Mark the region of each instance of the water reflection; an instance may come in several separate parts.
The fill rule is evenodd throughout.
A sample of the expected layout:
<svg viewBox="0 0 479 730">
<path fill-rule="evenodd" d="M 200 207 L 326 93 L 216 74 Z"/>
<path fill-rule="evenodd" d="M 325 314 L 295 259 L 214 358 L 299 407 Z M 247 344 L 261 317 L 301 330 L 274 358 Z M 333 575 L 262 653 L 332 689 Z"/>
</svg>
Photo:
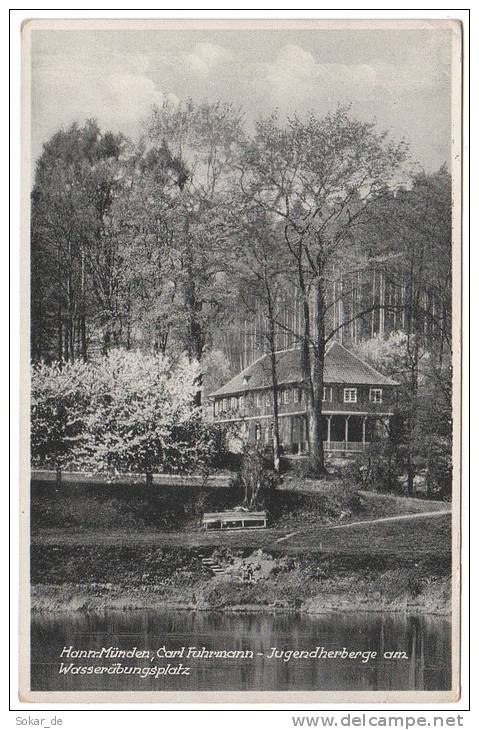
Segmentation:
<svg viewBox="0 0 479 730">
<path fill-rule="evenodd" d="M 199 612 L 145 611 L 106 611 L 102 613 L 77 613 L 35 616 L 32 621 L 31 644 L 32 650 L 31 689 L 35 691 L 124 690 L 351 690 L 445 690 L 450 688 L 450 622 L 442 617 L 371 614 L 331 614 L 313 617 L 285 614 L 241 615 Z M 86 650 L 113 647 L 154 651 L 164 645 L 169 649 L 193 646 L 210 650 L 252 650 L 255 658 L 245 659 L 210 658 L 202 659 L 108 659 L 60 658 L 64 647 Z M 190 675 L 164 675 L 143 677 L 137 675 L 103 674 L 72 675 L 58 673 L 62 660 L 64 665 L 110 666 L 119 660 L 124 666 L 153 667 L 190 666 Z M 327 650 L 376 651 L 378 657 L 365 663 L 357 659 L 292 659 L 288 662 L 267 658 L 272 648 L 310 650 L 320 645 Z M 408 658 L 384 658 L 386 652 L 403 652 Z"/>
</svg>

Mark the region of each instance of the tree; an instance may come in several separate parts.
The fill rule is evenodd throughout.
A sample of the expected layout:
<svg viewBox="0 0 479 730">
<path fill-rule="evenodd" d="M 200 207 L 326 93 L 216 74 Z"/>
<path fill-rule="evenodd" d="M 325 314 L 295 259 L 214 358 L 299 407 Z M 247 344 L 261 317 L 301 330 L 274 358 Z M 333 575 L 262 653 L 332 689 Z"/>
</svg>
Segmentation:
<svg viewBox="0 0 479 730">
<path fill-rule="evenodd" d="M 178 320 L 176 324 L 177 336 L 181 338 L 190 359 L 201 363 L 207 347 L 211 340 L 211 329 L 223 314 L 229 291 L 229 284 L 225 277 L 225 259 L 230 255 L 227 219 L 227 213 L 231 200 L 231 164 L 235 147 L 241 137 L 241 115 L 231 105 L 220 103 L 195 105 L 189 101 L 174 107 L 166 102 L 161 108 L 155 108 L 145 123 L 145 155 L 156 155 L 164 169 L 169 171 L 167 211 L 159 196 L 152 196 L 152 202 L 161 204 L 158 216 L 170 235 L 169 245 L 174 266 Z M 198 394 L 198 404 L 201 400 L 201 386 Z M 201 385 L 202 375 L 200 370 L 199 381 Z"/>
<path fill-rule="evenodd" d="M 123 137 L 107 132 L 102 135 L 95 121 L 89 120 L 82 126 L 73 123 L 67 130 L 57 131 L 45 145 L 36 166 L 34 187 L 32 193 L 31 238 L 31 292 L 32 358 L 38 360 L 44 357 L 68 360 L 87 356 L 90 326 L 101 324 L 106 316 L 111 317 L 112 299 L 116 273 L 112 249 L 114 241 L 105 235 L 105 222 L 119 184 L 119 164 L 124 142 Z"/>
<path fill-rule="evenodd" d="M 313 113 L 304 121 L 293 115 L 283 126 L 275 115 L 257 124 L 255 137 L 245 144 L 240 162 L 242 189 L 245 195 L 281 223 L 284 247 L 289 256 L 291 269 L 296 272 L 296 285 L 301 296 L 303 313 L 302 354 L 311 471 L 318 476 L 324 469 L 324 456 L 321 435 L 321 423 L 324 360 L 326 344 L 348 323 L 344 321 L 335 326 L 328 323 L 330 313 L 335 301 L 330 292 L 332 283 L 338 279 L 340 273 L 364 267 L 364 253 L 356 244 L 355 232 L 367 210 L 384 191 L 387 185 L 397 185 L 407 152 L 405 143 L 394 144 L 388 141 L 387 134 L 378 132 L 374 124 L 357 121 L 349 117 L 349 108 L 339 108 L 336 112 L 319 119 Z M 362 316 L 362 312 L 354 314 L 355 318 Z"/>
<path fill-rule="evenodd" d="M 408 494 L 414 493 L 414 477 L 429 448 L 424 442 L 425 413 L 423 399 L 425 391 L 424 374 L 424 353 L 427 353 L 427 394 L 438 402 L 443 438 L 448 431 L 451 440 L 451 360 L 452 356 L 451 325 L 451 287 L 452 265 L 451 230 L 451 180 L 446 168 L 442 167 L 438 172 L 428 175 L 421 173 L 415 176 L 409 188 L 400 189 L 375 202 L 368 231 L 370 241 L 376 252 L 388 261 L 384 270 L 385 280 L 394 295 L 382 305 L 385 310 L 392 312 L 403 333 L 404 357 L 399 378 L 402 384 L 401 397 L 404 425 Z M 435 433 L 437 424 L 433 419 L 427 429 Z"/>
<path fill-rule="evenodd" d="M 154 471 L 182 472 L 190 470 L 206 470 L 213 464 L 224 441 L 222 430 L 204 418 L 201 411 L 193 402 L 197 387 L 198 365 L 184 358 L 173 365 L 166 357 L 116 349 L 95 360 L 35 365 L 32 372 L 32 418 L 31 442 L 32 462 L 36 466 L 56 468 L 59 475 L 65 466 L 113 475 L 124 472 L 144 473 L 149 484 Z"/>
<path fill-rule="evenodd" d="M 241 311 L 245 313 L 245 321 L 254 323 L 257 342 L 267 354 L 269 365 L 267 374 L 271 385 L 272 401 L 272 444 L 273 468 L 278 473 L 280 468 L 279 394 L 277 370 L 278 322 L 286 280 L 287 263 L 278 244 L 278 233 L 268 215 L 261 207 L 250 203 L 246 200 L 239 207 L 240 213 L 237 220 L 237 231 L 235 239 L 241 254 L 233 263 L 231 274 L 237 282 L 239 304 Z M 263 327 L 257 327 L 258 322 L 262 323 Z"/>
<path fill-rule="evenodd" d="M 87 385 L 88 381 L 88 368 L 83 361 L 72 363 L 54 363 L 49 365 L 42 362 L 34 365 L 31 372 L 31 459 L 33 465 L 54 468 L 57 473 L 57 482 L 61 482 L 61 470 L 74 462 L 84 446 L 86 421 L 89 402 Z"/>
<path fill-rule="evenodd" d="M 438 377 L 437 360 L 433 352 L 411 342 L 411 336 L 399 330 L 385 339 L 376 337 L 361 343 L 355 348 L 359 355 L 375 367 L 399 382 L 394 418 L 391 425 L 392 433 L 386 451 L 375 456 L 387 459 L 390 474 L 393 461 L 397 475 L 406 473 L 408 495 L 414 494 L 414 477 L 420 472 L 424 475 L 429 496 L 450 497 L 452 477 L 452 431 L 450 377 L 448 386 L 443 373 Z M 411 389 L 411 370 L 415 371 L 415 388 Z"/>
<path fill-rule="evenodd" d="M 243 490 L 243 507 L 249 510 L 253 510 L 261 508 L 265 506 L 265 499 L 269 498 L 277 485 L 277 476 L 266 470 L 264 454 L 262 450 L 255 444 L 245 444 L 242 455 L 239 477 L 239 483 Z"/>
<path fill-rule="evenodd" d="M 167 359 L 159 355 L 149 355 L 121 350 L 113 350 L 94 367 L 95 384 L 90 405 L 87 426 L 87 460 L 94 465 L 95 470 L 111 473 L 132 471 L 145 474 L 150 484 L 153 472 L 162 470 L 181 471 L 183 463 L 196 452 L 204 445 L 187 438 L 189 432 L 197 430 L 199 414 L 194 405 L 194 397 L 197 387 L 195 383 L 198 365 L 180 362 L 174 369 Z"/>
</svg>

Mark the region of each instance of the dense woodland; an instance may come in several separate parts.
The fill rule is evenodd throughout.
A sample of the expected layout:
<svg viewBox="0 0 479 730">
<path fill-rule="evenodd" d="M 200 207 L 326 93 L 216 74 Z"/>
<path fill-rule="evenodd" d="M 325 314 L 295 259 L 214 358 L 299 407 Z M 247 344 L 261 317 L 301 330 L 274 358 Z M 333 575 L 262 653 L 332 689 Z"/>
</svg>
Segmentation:
<svg viewBox="0 0 479 730">
<path fill-rule="evenodd" d="M 449 494 L 451 475 L 451 181 L 446 165 L 435 173 L 424 173 L 409 157 L 406 141 L 395 142 L 374 124 L 357 120 L 346 107 L 325 116 L 292 117 L 284 121 L 275 116 L 259 119 L 249 134 L 239 111 L 227 103 L 197 104 L 190 102 L 153 109 L 137 142 L 111 131 L 102 131 L 92 119 L 57 132 L 45 145 L 36 166 L 31 213 L 31 355 L 38 368 L 94 362 L 120 349 L 196 365 L 195 405 L 204 411 L 207 393 L 266 351 L 270 355 L 275 429 L 274 462 L 279 466 L 275 351 L 293 346 L 301 348 L 311 472 L 320 475 L 325 466 L 320 434 L 324 353 L 329 341 L 338 338 L 401 383 L 399 412 L 384 452 L 375 458 L 374 479 L 393 486 L 399 474 L 407 474 L 408 493 L 414 493 L 414 476 L 425 472 L 430 493 Z"/>
</svg>

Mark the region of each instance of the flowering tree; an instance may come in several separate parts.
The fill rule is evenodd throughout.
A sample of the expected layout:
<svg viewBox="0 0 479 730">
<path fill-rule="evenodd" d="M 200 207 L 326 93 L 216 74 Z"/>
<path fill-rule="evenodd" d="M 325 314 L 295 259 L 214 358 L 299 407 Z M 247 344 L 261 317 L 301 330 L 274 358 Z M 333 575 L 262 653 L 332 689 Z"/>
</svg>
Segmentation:
<svg viewBox="0 0 479 730">
<path fill-rule="evenodd" d="M 135 472 L 144 473 L 150 483 L 154 471 L 161 471 L 167 468 L 172 471 L 181 471 L 185 461 L 182 450 L 191 446 L 188 438 L 197 426 L 200 415 L 193 402 L 196 390 L 197 364 L 182 360 L 175 369 L 164 356 L 116 350 L 111 352 L 96 365 L 94 375 L 95 379 L 87 424 L 86 460 L 98 471 L 115 472 Z"/>
<path fill-rule="evenodd" d="M 95 362 L 42 365 L 35 367 L 32 389 L 32 462 L 37 465 L 54 465 L 58 468 L 67 463 L 77 468 L 112 474 L 123 472 L 144 473 L 149 484 L 155 471 L 182 472 L 192 469 L 201 470 L 213 463 L 221 439 L 215 426 L 203 420 L 202 409 L 195 405 L 198 373 L 198 365 L 184 358 L 173 367 L 170 361 L 162 356 L 122 350 L 114 350 Z"/>
<path fill-rule="evenodd" d="M 32 464 L 55 468 L 57 472 L 57 481 L 61 481 L 61 468 L 74 462 L 84 440 L 88 399 L 86 385 L 89 379 L 88 374 L 89 367 L 82 360 L 74 363 L 57 362 L 50 365 L 41 362 L 32 367 L 31 392 L 31 454 Z"/>
</svg>

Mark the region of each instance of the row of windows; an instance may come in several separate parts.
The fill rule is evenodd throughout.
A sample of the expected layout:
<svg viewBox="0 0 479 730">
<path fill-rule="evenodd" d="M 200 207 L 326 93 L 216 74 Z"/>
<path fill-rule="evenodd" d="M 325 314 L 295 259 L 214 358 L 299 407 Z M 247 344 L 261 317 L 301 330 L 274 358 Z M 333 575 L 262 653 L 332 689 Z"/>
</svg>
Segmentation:
<svg viewBox="0 0 479 730">
<path fill-rule="evenodd" d="M 243 410 L 245 403 L 245 396 L 242 395 L 238 397 L 234 396 L 222 399 L 215 402 L 215 414 L 229 410 Z M 278 394 L 278 400 L 279 404 L 302 403 L 302 390 L 299 388 L 281 389 Z M 272 402 L 272 396 L 271 391 L 261 392 L 255 393 L 255 406 L 260 409 L 264 406 L 271 406 Z M 343 403 L 358 403 L 358 389 L 349 387 L 343 389 Z M 383 392 L 381 388 L 369 388 L 369 401 L 372 403 L 382 403 Z M 332 401 L 333 392 L 332 386 L 325 386 L 323 389 L 323 402 L 328 402 Z"/>
</svg>

